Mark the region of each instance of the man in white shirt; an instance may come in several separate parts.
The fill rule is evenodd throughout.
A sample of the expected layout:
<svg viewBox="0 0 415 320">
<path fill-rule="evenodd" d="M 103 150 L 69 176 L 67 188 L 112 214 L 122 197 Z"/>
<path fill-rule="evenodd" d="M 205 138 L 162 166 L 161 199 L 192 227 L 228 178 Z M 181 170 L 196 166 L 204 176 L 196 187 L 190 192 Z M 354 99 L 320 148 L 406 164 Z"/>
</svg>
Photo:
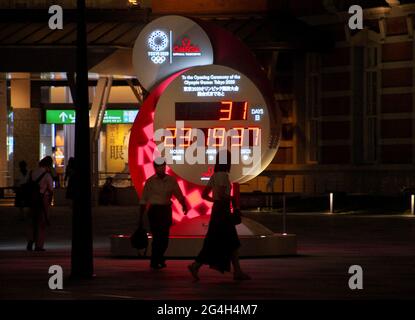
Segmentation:
<svg viewBox="0 0 415 320">
<path fill-rule="evenodd" d="M 175 178 L 166 174 L 166 165 L 165 160 L 161 158 L 157 158 L 154 162 L 154 167 L 157 173 L 146 180 L 140 203 L 140 213 L 148 213 L 148 218 L 152 235 L 152 253 L 150 267 L 154 269 L 160 269 L 166 267 L 164 254 L 168 247 L 169 235 L 169 230 L 172 223 L 172 218 L 171 197 L 174 195 L 181 204 L 184 214 L 187 215 L 187 207 L 185 199 Z"/>
</svg>

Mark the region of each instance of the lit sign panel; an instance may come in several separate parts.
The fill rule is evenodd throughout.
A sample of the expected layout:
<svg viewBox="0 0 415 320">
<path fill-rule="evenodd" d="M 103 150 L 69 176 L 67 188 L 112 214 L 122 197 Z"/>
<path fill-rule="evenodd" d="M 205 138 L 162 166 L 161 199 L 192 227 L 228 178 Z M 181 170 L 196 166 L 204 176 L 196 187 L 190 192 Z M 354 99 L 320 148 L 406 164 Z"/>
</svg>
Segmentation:
<svg viewBox="0 0 415 320">
<path fill-rule="evenodd" d="M 138 112 L 138 110 L 106 110 L 104 115 L 103 124 L 112 124 L 133 123 Z M 74 124 L 76 116 L 76 110 L 46 110 L 46 124 Z"/>
<path fill-rule="evenodd" d="M 51 124 L 74 124 L 75 122 L 75 110 L 46 110 L 46 123 Z"/>
<path fill-rule="evenodd" d="M 136 40 L 133 50 L 133 64 L 137 77 L 141 84 L 146 90 L 150 90 L 153 86 L 176 72 L 190 67 L 202 65 L 208 65 L 213 63 L 213 49 L 209 38 L 203 29 L 191 19 L 178 16 L 166 16 L 154 20 L 143 29 Z"/>
</svg>

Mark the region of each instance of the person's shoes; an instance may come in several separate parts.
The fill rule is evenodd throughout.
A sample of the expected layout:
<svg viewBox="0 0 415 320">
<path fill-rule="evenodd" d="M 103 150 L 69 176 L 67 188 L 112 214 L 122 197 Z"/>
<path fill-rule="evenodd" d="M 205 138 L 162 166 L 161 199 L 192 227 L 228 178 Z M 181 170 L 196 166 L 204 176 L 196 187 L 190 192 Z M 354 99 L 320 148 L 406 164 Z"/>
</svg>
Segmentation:
<svg viewBox="0 0 415 320">
<path fill-rule="evenodd" d="M 26 249 L 28 251 L 32 251 L 33 249 L 33 241 L 28 241 Z"/>
<path fill-rule="evenodd" d="M 248 274 L 241 272 L 239 273 L 234 273 L 233 279 L 236 280 L 251 280 L 251 278 Z"/>
<path fill-rule="evenodd" d="M 159 265 L 160 269 L 168 267 L 167 266 L 165 262 L 161 262 L 163 263 L 159 263 Z"/>
<path fill-rule="evenodd" d="M 35 251 L 37 251 L 42 252 L 47 251 L 43 248 L 35 248 L 34 252 Z"/>
<path fill-rule="evenodd" d="M 198 270 L 196 266 L 195 267 L 195 263 L 191 263 L 193 264 L 188 265 L 188 269 L 192 276 L 194 280 L 195 281 L 199 281 Z"/>
</svg>

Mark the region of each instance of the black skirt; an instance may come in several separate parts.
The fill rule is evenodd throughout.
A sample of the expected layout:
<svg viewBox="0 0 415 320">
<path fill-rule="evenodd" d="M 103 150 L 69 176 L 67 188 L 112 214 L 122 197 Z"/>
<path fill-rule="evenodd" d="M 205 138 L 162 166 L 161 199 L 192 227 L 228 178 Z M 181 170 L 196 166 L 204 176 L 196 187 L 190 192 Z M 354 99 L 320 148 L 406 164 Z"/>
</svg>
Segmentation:
<svg viewBox="0 0 415 320">
<path fill-rule="evenodd" d="M 221 272 L 230 271 L 232 253 L 240 247 L 240 243 L 235 226 L 231 219 L 230 202 L 226 201 L 215 201 L 213 205 L 211 216 L 208 229 L 202 249 L 196 259 L 196 262 L 209 265 L 212 268 Z"/>
</svg>

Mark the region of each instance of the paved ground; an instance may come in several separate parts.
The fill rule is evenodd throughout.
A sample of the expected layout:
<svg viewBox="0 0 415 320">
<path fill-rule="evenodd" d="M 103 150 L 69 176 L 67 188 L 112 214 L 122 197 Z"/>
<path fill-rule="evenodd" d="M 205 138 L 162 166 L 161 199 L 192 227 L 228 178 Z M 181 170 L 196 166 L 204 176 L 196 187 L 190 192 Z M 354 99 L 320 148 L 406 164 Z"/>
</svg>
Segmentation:
<svg viewBox="0 0 415 320">
<path fill-rule="evenodd" d="M 377 299 L 393 298 L 400 299 L 415 299 L 415 218 L 408 215 L 317 214 L 290 214 L 287 221 L 289 231 L 298 235 L 299 255 L 295 257 L 285 257 L 261 259 L 244 259 L 241 264 L 254 280 L 243 282 L 234 282 L 230 274 L 222 275 L 206 268 L 201 271 L 201 282 L 193 283 L 185 267 L 191 260 L 169 260 L 167 269 L 152 272 L 148 267 L 148 260 L 132 259 L 114 259 L 109 256 L 109 235 L 113 233 L 129 233 L 134 227 L 136 208 L 99 208 L 94 211 L 95 279 L 87 281 L 70 281 L 68 277 L 70 272 L 70 229 L 71 214 L 68 208 L 54 208 L 51 220 L 52 224 L 48 233 L 47 251 L 43 253 L 24 252 L 24 224 L 15 208 L 0 207 L 0 299 L 175 299 Z M 55 264 L 62 265 L 64 272 L 64 291 L 51 291 L 48 287 L 48 267 Z M 348 286 L 348 267 L 356 264 L 362 266 L 364 273 L 364 289 L 352 291 Z M 262 213 L 249 213 L 249 217 L 261 222 L 276 232 L 281 231 L 281 214 L 260 212 Z"/>
</svg>

